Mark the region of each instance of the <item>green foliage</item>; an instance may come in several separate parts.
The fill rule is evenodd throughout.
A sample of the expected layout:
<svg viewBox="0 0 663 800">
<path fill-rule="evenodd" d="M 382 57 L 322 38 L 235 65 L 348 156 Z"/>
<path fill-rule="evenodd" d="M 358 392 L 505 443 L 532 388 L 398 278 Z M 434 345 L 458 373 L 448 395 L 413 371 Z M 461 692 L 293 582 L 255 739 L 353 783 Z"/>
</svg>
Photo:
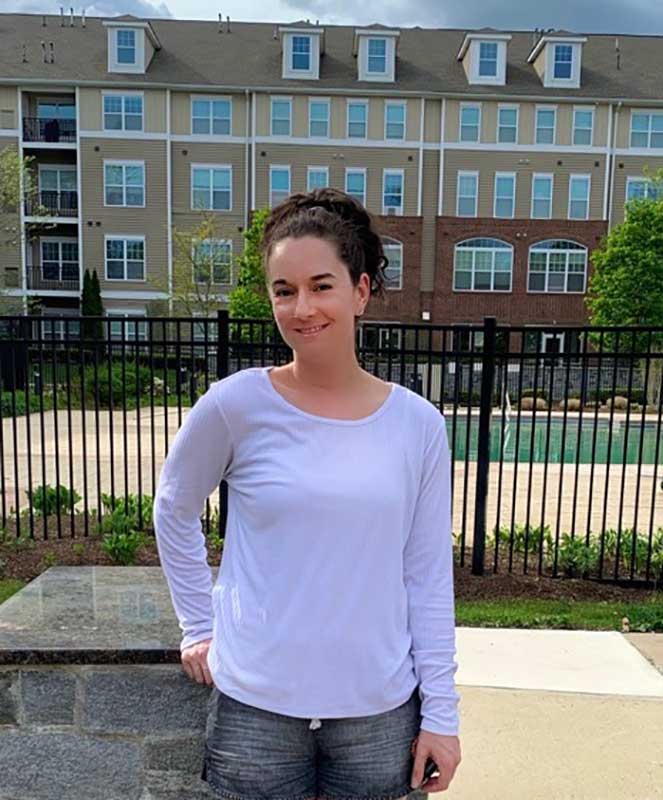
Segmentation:
<svg viewBox="0 0 663 800">
<path fill-rule="evenodd" d="M 12 392 L 7 391 L 0 393 L 0 403 L 2 407 L 2 417 L 7 418 L 13 416 L 13 402 L 14 404 L 16 416 L 22 416 L 26 414 L 26 394 L 24 390 L 16 390 L 12 400 Z M 40 410 L 40 405 L 39 396 L 31 392 L 30 395 L 30 413 L 35 412 Z M 44 397 L 44 410 L 52 409 L 52 400 L 48 397 Z"/>
<path fill-rule="evenodd" d="M 57 555 L 54 551 L 48 550 L 43 554 L 42 559 L 44 564 L 47 568 L 50 567 L 56 566 L 58 563 Z"/>
<path fill-rule="evenodd" d="M 99 279 L 95 269 L 91 276 L 89 269 L 85 270 L 81 302 L 81 315 L 84 317 L 92 317 L 103 316 L 103 304 L 101 298 Z M 87 340 L 93 340 L 102 341 L 104 338 L 103 320 L 94 320 L 84 319 L 82 322 L 82 336 Z"/>
<path fill-rule="evenodd" d="M 130 565 L 135 563 L 138 549 L 145 544 L 146 538 L 142 532 L 138 531 L 131 531 L 127 532 L 112 532 L 103 537 L 101 547 L 115 563 L 122 565 Z"/>
<path fill-rule="evenodd" d="M 149 495 L 143 495 L 139 498 L 137 494 L 130 494 L 125 497 L 116 497 L 114 503 L 110 494 L 102 493 L 102 503 L 105 512 L 101 522 L 97 524 L 97 530 L 101 533 L 127 534 L 132 531 L 143 530 L 152 524 L 153 498 Z M 142 514 L 142 527 L 139 518 L 139 506 Z"/>
<path fill-rule="evenodd" d="M 65 486 L 60 484 L 56 487 L 47 484 L 38 486 L 32 493 L 32 498 L 29 490 L 25 490 L 25 494 L 31 502 L 32 507 L 36 516 L 51 516 L 59 512 L 61 513 L 70 511 L 71 507 L 81 500 L 81 496 L 73 488 L 70 494 L 70 490 Z"/>
<path fill-rule="evenodd" d="M 127 406 L 131 408 L 131 401 L 136 399 L 138 387 L 140 390 L 140 397 L 149 394 L 151 382 L 150 369 L 146 366 L 141 366 L 137 369 L 135 361 L 124 361 L 117 359 L 113 359 L 111 368 L 106 360 L 96 366 L 97 380 L 95 384 L 95 367 L 92 363 L 86 367 L 84 373 L 84 390 L 86 407 L 92 407 L 95 402 L 95 391 L 98 391 L 98 401 L 101 408 L 110 408 L 111 402 L 111 388 L 113 399 L 113 407 L 122 408 L 124 395 L 127 400 Z M 81 388 L 80 377 L 78 373 L 72 383 L 71 390 L 72 398 L 80 403 L 81 395 Z"/>
<path fill-rule="evenodd" d="M 538 553 L 543 543 L 544 549 L 551 550 L 553 547 L 553 539 L 549 525 L 545 525 L 544 527 L 520 524 L 514 525 L 513 548 L 515 552 L 524 553 L 527 547 L 527 552 L 532 553 Z M 494 529 L 492 544 L 495 545 L 495 536 L 498 535 L 501 546 L 510 546 L 511 537 L 509 526 L 500 526 L 499 530 Z"/>
<path fill-rule="evenodd" d="M 220 536 L 219 532 L 219 521 L 220 515 L 218 507 L 215 506 L 210 515 L 209 532 L 206 536 L 207 544 L 209 548 L 221 551 L 224 544 L 224 537 Z M 202 522 L 204 529 L 205 523 L 205 515 L 203 515 Z"/>
<path fill-rule="evenodd" d="M 595 570 L 598 564 L 599 556 L 599 550 L 596 542 L 592 541 L 587 545 L 582 537 L 572 538 L 568 533 L 562 533 L 562 541 L 558 553 L 558 564 L 568 577 L 581 577 Z"/>
</svg>

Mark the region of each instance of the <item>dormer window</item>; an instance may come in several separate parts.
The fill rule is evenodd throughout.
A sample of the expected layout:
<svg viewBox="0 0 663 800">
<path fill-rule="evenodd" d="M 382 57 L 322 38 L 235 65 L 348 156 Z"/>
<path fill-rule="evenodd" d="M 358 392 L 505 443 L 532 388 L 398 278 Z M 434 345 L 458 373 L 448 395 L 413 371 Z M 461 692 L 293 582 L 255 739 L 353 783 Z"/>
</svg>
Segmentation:
<svg viewBox="0 0 663 800">
<path fill-rule="evenodd" d="M 300 27 L 295 26 L 279 28 L 282 47 L 282 78 L 314 80 L 319 79 L 320 58 L 324 50 L 324 29 L 317 26 Z"/>
<path fill-rule="evenodd" d="M 156 50 L 160 49 L 161 45 L 152 27 L 149 23 L 128 16 L 113 20 L 108 20 L 103 22 L 108 34 L 108 71 L 116 73 L 142 73 L 146 72 Z"/>
<path fill-rule="evenodd" d="M 506 67 L 507 45 L 511 38 L 510 34 L 502 34 L 497 32 L 487 31 L 467 34 L 459 51 L 457 58 L 462 64 L 470 84 L 505 85 L 506 81 Z"/>
<path fill-rule="evenodd" d="M 564 87 L 571 88 L 580 88 L 582 45 L 588 40 L 584 37 L 564 36 L 558 34 L 547 36 L 542 36 L 536 44 L 528 57 L 528 63 L 531 63 L 546 88 Z"/>
<path fill-rule="evenodd" d="M 370 81 L 391 82 L 395 81 L 395 63 L 399 31 L 391 30 L 378 26 L 366 29 L 356 29 L 355 34 L 353 54 L 358 58 L 358 81 Z"/>
<path fill-rule="evenodd" d="M 132 29 L 118 29 L 116 38 L 117 50 L 117 64 L 129 64 L 134 65 L 136 62 L 136 31 Z"/>
</svg>

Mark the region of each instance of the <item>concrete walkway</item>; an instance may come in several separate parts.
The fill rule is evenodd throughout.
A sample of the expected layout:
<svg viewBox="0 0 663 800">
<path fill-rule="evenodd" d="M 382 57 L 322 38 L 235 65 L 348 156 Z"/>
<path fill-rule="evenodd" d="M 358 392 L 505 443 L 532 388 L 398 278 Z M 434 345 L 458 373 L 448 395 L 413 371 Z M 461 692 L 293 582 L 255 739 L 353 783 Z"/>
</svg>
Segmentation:
<svg viewBox="0 0 663 800">
<path fill-rule="evenodd" d="M 463 760 L 448 792 L 429 796 L 449 800 L 663 800 L 663 634 L 627 634 L 607 632 L 555 631 L 457 628 L 458 691 L 461 696 L 461 743 Z"/>
</svg>

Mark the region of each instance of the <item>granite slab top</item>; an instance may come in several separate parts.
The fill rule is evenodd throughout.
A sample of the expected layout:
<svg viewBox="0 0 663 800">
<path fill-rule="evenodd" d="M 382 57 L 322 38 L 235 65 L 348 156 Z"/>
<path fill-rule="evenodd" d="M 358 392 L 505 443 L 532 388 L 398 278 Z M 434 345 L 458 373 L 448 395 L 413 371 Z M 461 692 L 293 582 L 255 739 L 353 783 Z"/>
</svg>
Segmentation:
<svg viewBox="0 0 663 800">
<path fill-rule="evenodd" d="M 179 663 L 181 634 L 162 567 L 58 566 L 50 568 L 0 605 L 0 665 L 17 664 L 129 664 Z M 218 568 L 213 567 L 211 576 L 214 582 Z"/>
</svg>

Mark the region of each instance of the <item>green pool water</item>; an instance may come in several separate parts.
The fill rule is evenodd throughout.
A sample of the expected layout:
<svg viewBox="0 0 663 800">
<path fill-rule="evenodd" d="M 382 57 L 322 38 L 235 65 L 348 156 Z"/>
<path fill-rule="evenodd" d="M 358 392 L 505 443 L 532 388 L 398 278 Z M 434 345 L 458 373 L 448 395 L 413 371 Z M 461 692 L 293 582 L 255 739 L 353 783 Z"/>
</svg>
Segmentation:
<svg viewBox="0 0 663 800">
<path fill-rule="evenodd" d="M 654 418 L 642 425 L 639 418 L 630 419 L 627 435 L 625 421 L 613 419 L 611 430 L 608 419 L 597 419 L 595 453 L 592 459 L 595 424 L 594 419 L 583 417 L 579 437 L 578 416 L 568 417 L 564 434 L 563 418 L 551 418 L 550 424 L 546 416 L 536 417 L 532 442 L 532 421 L 521 417 L 518 434 L 515 414 L 505 426 L 503 443 L 501 416 L 491 418 L 490 461 L 498 461 L 502 450 L 504 462 L 514 462 L 516 458 L 516 439 L 518 435 L 518 461 L 540 463 L 589 463 L 593 462 L 603 464 L 608 463 L 608 448 L 610 443 L 610 464 L 623 464 L 626 447 L 626 464 L 637 464 L 640 460 L 640 448 L 642 440 L 642 464 L 654 464 L 655 458 L 658 421 Z M 459 413 L 456 419 L 454 458 L 463 462 L 466 458 L 467 417 Z M 473 415 L 470 422 L 469 441 L 469 461 L 475 461 L 477 457 L 479 415 Z M 446 420 L 450 447 L 454 444 L 452 414 L 447 413 Z M 663 459 L 663 442 L 660 443 L 658 456 L 659 464 Z M 659 438 L 663 438 L 663 428 L 662 424 Z M 548 427 L 550 431 L 548 444 Z"/>
</svg>

